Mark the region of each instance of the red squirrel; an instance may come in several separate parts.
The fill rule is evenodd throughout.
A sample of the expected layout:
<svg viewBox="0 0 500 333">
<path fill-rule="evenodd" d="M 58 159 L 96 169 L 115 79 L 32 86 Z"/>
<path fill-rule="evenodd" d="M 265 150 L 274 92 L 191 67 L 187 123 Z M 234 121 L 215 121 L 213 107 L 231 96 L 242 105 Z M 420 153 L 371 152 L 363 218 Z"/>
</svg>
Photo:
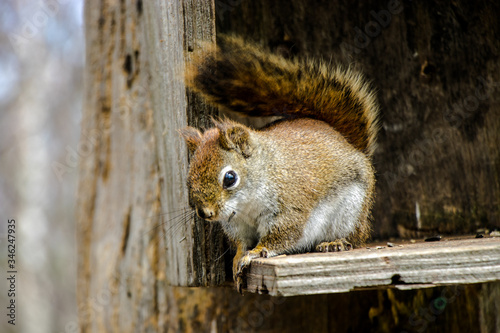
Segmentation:
<svg viewBox="0 0 500 333">
<path fill-rule="evenodd" d="M 212 50 L 188 64 L 186 72 L 186 84 L 213 105 L 251 117 L 281 116 L 281 119 L 259 130 L 255 130 L 231 120 L 214 121 L 214 127 L 202 132 L 190 126 L 180 131 L 192 155 L 188 176 L 188 184 L 190 204 L 202 219 L 221 222 L 226 235 L 238 246 L 233 262 L 233 277 L 240 293 L 244 283 L 243 275 L 253 258 L 311 251 L 343 251 L 362 245 L 371 234 L 370 213 L 374 201 L 375 179 L 371 158 L 374 149 L 377 126 L 378 107 L 373 92 L 361 75 L 340 67 L 332 67 L 322 62 L 291 60 L 272 54 L 260 46 L 233 36 L 223 36 Z"/>
</svg>

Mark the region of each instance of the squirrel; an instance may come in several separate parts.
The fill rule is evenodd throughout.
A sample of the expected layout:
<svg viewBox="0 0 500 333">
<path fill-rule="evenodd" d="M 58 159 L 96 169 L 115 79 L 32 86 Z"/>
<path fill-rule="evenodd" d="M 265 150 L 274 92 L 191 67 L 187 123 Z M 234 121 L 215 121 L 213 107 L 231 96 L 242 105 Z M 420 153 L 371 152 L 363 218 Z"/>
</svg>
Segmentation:
<svg viewBox="0 0 500 333">
<path fill-rule="evenodd" d="M 330 252 L 347 250 L 363 245 L 372 232 L 370 220 L 375 188 L 375 175 L 371 160 L 377 131 L 378 108 L 373 91 L 363 77 L 349 69 L 329 66 L 319 61 L 288 59 L 271 53 L 262 47 L 234 36 L 222 36 L 210 51 L 196 58 L 187 65 L 185 77 L 187 86 L 204 97 L 210 104 L 251 117 L 282 116 L 278 120 L 257 131 L 232 120 L 213 120 L 215 126 L 202 132 L 190 126 L 179 131 L 192 155 L 188 173 L 189 202 L 199 217 L 207 221 L 219 221 L 227 235 L 236 245 L 237 251 L 233 261 L 233 276 L 239 293 L 245 286 L 244 274 L 253 258 L 312 251 Z"/>
</svg>

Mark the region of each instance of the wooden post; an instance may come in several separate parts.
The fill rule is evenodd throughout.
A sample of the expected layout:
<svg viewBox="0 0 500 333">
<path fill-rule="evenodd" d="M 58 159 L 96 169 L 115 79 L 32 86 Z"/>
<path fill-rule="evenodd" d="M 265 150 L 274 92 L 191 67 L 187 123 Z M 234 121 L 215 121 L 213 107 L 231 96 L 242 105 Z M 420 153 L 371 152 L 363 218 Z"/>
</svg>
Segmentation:
<svg viewBox="0 0 500 333">
<path fill-rule="evenodd" d="M 225 280 L 222 244 L 223 236 L 218 225 L 205 227 L 201 220 L 196 222 L 189 213 L 185 180 L 188 160 L 187 149 L 176 131 L 188 124 L 188 113 L 192 125 L 204 126 L 214 111 L 186 92 L 182 78 L 184 63 L 194 53 L 202 51 L 200 41 L 214 41 L 214 3 L 210 1 L 123 1 L 93 0 L 86 3 L 85 10 L 86 38 L 86 54 L 85 93 L 81 140 L 94 148 L 93 153 L 81 161 L 77 217 L 79 255 L 78 305 L 81 331 L 156 331 L 165 324 L 167 316 L 167 298 L 175 299 L 167 285 L 188 286 L 218 284 Z M 203 120 L 192 114 L 205 114 Z"/>
<path fill-rule="evenodd" d="M 152 84 L 151 95 L 151 104 L 158 156 L 160 189 L 160 197 L 165 244 L 167 270 L 166 275 L 170 285 L 193 286 L 219 284 L 225 280 L 224 261 L 222 255 L 223 236 L 218 225 L 207 225 L 201 220 L 195 221 L 191 210 L 188 205 L 186 178 L 188 159 L 186 147 L 177 130 L 189 125 L 203 127 L 209 125 L 211 115 L 215 114 L 214 110 L 187 91 L 183 81 L 184 62 L 189 60 L 191 56 L 203 51 L 205 41 L 215 43 L 214 5 L 212 1 L 199 1 L 193 0 L 164 2 L 158 0 L 144 3 L 145 10 L 146 56 L 149 61 L 149 73 Z"/>
</svg>

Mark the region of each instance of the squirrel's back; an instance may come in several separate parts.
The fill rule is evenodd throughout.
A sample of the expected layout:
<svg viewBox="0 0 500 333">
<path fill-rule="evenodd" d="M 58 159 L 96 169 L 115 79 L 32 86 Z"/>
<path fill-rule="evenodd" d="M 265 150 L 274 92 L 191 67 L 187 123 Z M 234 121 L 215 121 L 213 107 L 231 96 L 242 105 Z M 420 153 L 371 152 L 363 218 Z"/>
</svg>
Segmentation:
<svg viewBox="0 0 500 333">
<path fill-rule="evenodd" d="M 373 93 L 361 75 L 340 67 L 331 67 L 321 62 L 290 60 L 272 54 L 256 45 L 231 36 L 224 36 L 218 40 L 217 48 L 194 60 L 189 66 L 187 72 L 187 84 L 202 95 L 213 104 L 250 116 L 289 116 L 297 118 L 306 117 L 323 121 L 329 124 L 346 138 L 349 143 L 369 156 L 373 153 L 377 126 L 378 107 Z"/>
</svg>

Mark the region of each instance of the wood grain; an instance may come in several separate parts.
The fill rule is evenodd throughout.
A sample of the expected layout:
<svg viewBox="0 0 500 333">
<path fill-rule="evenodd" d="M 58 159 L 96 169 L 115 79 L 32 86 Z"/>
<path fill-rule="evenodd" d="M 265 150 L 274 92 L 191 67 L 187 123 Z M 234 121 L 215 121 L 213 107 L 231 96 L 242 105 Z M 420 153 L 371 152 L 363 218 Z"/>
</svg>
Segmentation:
<svg viewBox="0 0 500 333">
<path fill-rule="evenodd" d="M 253 260 L 248 275 L 248 291 L 260 293 L 268 293 L 273 296 L 289 296 L 346 292 L 361 289 L 394 287 L 400 289 L 411 289 L 426 288 L 440 285 L 481 283 L 500 280 L 500 238 L 486 238 L 484 239 L 454 240 L 429 243 L 409 244 L 402 247 L 363 249 L 337 253 L 314 253 Z"/>
<path fill-rule="evenodd" d="M 285 56 L 320 59 L 333 63 L 352 66 L 362 71 L 373 84 L 381 107 L 381 128 L 377 140 L 378 146 L 374 154 L 374 166 L 377 172 L 377 195 L 373 212 L 375 237 L 382 239 L 392 236 L 404 238 L 422 237 L 426 232 L 456 234 L 473 233 L 478 226 L 500 227 L 500 158 L 500 63 L 498 59 L 500 44 L 499 3 L 488 1 L 475 4 L 465 1 L 391 1 L 369 0 L 361 2 L 349 1 L 255 0 L 251 1 L 239 1 L 237 5 L 217 15 L 218 23 L 217 32 L 237 34 L 258 42 Z M 376 14 L 388 13 L 390 4 L 397 5 L 385 26 L 377 28 Z"/>
<path fill-rule="evenodd" d="M 167 259 L 166 274 L 169 284 L 179 286 L 203 286 L 222 283 L 225 279 L 224 260 L 217 260 L 223 253 L 223 235 L 218 225 L 207 225 L 202 221 L 194 218 L 188 202 L 188 193 L 186 183 L 188 164 L 188 153 L 184 142 L 177 131 L 189 125 L 203 128 L 207 125 L 211 115 L 215 115 L 215 110 L 186 90 L 183 79 L 184 65 L 192 56 L 205 51 L 203 42 L 215 42 L 214 4 L 210 1 L 185 0 L 183 1 L 149 1 L 144 3 L 145 13 L 146 39 L 147 56 L 150 61 L 149 75 L 152 83 L 151 100 L 157 149 L 161 191 L 161 210 L 164 214 L 161 222 Z"/>
</svg>

